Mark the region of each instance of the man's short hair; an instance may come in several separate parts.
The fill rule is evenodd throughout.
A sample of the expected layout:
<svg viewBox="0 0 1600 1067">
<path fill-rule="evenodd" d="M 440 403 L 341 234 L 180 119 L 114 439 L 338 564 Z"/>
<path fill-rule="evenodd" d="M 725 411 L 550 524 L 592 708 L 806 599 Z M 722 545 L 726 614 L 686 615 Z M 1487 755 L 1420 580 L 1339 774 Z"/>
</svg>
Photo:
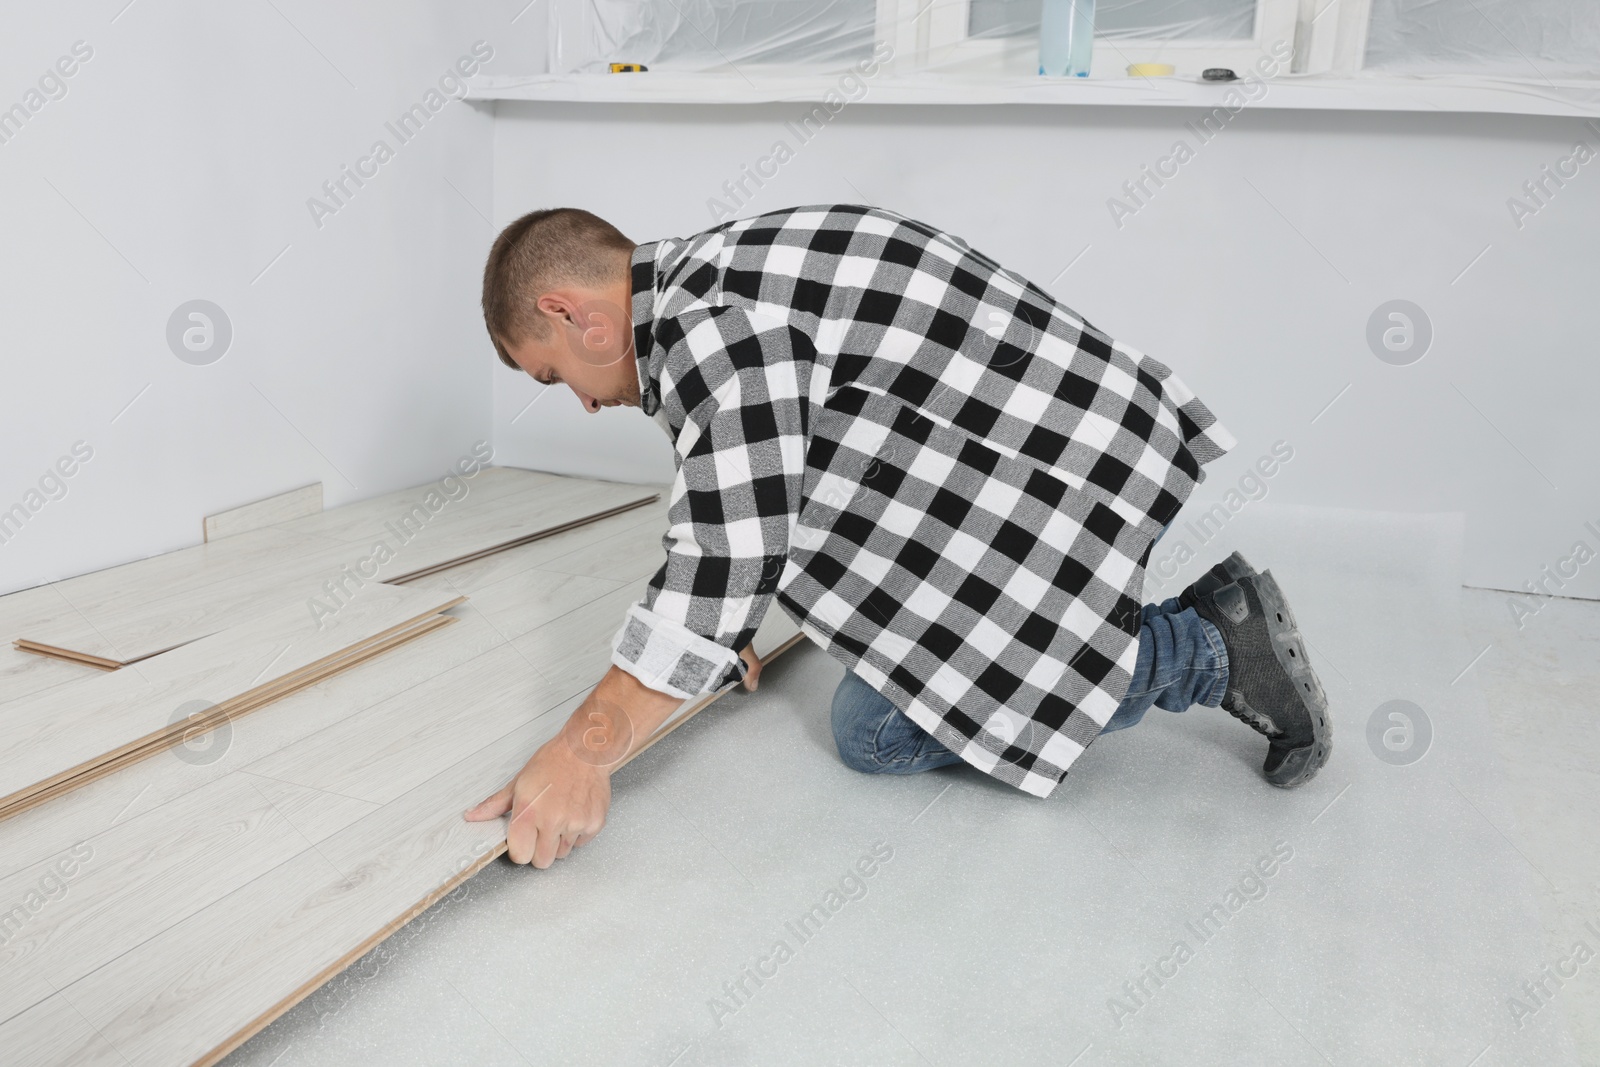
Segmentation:
<svg viewBox="0 0 1600 1067">
<path fill-rule="evenodd" d="M 637 246 L 609 223 L 584 209 L 556 208 L 529 212 L 506 227 L 497 238 L 488 255 L 483 280 L 482 304 L 486 325 L 500 360 L 509 368 L 521 370 L 505 348 L 528 339 L 545 342 L 549 327 L 535 305 L 541 295 L 562 285 L 600 286 L 614 280 L 621 256 L 623 264 Z"/>
</svg>

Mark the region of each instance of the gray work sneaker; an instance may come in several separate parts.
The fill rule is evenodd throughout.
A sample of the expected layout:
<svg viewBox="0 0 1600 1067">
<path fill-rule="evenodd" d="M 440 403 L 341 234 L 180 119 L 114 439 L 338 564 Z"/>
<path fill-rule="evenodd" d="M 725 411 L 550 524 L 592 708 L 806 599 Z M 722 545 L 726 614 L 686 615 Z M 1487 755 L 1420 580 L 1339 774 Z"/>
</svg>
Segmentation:
<svg viewBox="0 0 1600 1067">
<path fill-rule="evenodd" d="M 1254 576 L 1257 572 L 1238 551 L 1234 551 L 1225 559 L 1212 567 L 1199 579 L 1181 592 L 1177 598 L 1183 608 L 1194 608 L 1198 597 L 1211 594 L 1217 590 L 1244 577 Z"/>
<path fill-rule="evenodd" d="M 1227 692 L 1220 706 L 1269 738 L 1269 749 L 1262 771 L 1269 783 L 1287 788 L 1309 781 L 1326 762 L 1331 750 L 1331 730 L 1325 693 L 1307 658 L 1305 644 L 1286 600 L 1270 571 L 1245 577 L 1195 597 L 1195 611 L 1219 630 L 1229 656 Z"/>
</svg>

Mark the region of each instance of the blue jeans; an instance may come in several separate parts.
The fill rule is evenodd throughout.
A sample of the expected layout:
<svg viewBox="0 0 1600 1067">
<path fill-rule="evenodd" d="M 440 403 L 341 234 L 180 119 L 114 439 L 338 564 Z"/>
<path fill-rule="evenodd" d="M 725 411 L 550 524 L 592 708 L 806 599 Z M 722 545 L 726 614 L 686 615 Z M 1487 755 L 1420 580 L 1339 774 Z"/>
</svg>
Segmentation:
<svg viewBox="0 0 1600 1067">
<path fill-rule="evenodd" d="M 1227 652 L 1217 629 L 1191 609 L 1181 609 L 1176 598 L 1142 607 L 1136 664 L 1128 691 L 1101 733 L 1123 729 L 1137 724 L 1152 705 L 1179 713 L 1194 704 L 1216 707 L 1225 695 L 1228 670 Z M 959 762 L 962 758 L 935 739 L 858 676 L 847 670 L 835 693 L 831 713 L 834 736 L 842 760 L 851 768 L 870 773 L 914 773 Z"/>
</svg>

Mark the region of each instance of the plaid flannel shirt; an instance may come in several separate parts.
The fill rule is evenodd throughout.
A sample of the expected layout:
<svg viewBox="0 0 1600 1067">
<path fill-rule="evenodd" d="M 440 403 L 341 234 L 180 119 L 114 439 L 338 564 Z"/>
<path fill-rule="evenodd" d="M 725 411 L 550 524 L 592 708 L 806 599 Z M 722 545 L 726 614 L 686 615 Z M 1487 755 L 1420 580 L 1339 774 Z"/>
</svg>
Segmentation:
<svg viewBox="0 0 1600 1067">
<path fill-rule="evenodd" d="M 731 686 L 745 674 L 740 656 L 774 598 L 810 637 L 968 763 L 1032 794 L 1047 797 L 1114 712 L 1132 679 L 1144 569 L 1154 539 L 1233 438 L 1167 367 L 1095 328 L 1043 290 L 947 233 L 890 211 L 853 205 L 820 205 L 777 211 L 638 246 L 632 258 L 632 318 L 643 408 L 674 440 L 676 470 L 664 543 L 668 556 L 613 641 L 613 662 L 654 688 L 683 698 Z"/>
</svg>

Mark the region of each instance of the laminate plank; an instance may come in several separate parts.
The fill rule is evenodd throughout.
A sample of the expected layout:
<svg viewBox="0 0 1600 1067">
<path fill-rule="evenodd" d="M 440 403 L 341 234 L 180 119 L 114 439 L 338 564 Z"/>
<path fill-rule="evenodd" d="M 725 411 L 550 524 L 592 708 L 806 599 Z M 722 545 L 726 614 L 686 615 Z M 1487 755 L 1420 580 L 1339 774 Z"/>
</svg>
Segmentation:
<svg viewBox="0 0 1600 1067">
<path fill-rule="evenodd" d="M 11 642 L 28 630 L 53 624 L 71 610 L 63 599 L 46 585 L 12 593 L 0 598 L 0 703 L 41 691 L 66 682 L 94 675 L 85 665 L 46 657 L 16 649 Z"/>
<path fill-rule="evenodd" d="M 78 1067 L 106 1066 L 127 1067 L 127 1061 L 103 1039 L 64 997 L 50 996 L 11 1021 L 0 1025 L 4 1038 L 8 1064 L 25 1065 L 53 1065 L 72 1064 Z"/>
<path fill-rule="evenodd" d="M 506 643 L 505 635 L 468 602 L 444 613 L 459 618 L 455 626 L 391 653 L 374 663 L 359 665 L 282 699 L 250 717 L 248 729 L 226 730 L 216 752 L 203 760 L 158 759 L 123 768 L 114 775 L 87 784 L 42 806 L 0 821 L 0 876 L 54 853 L 60 842 L 80 839 L 113 822 L 140 814 L 329 728 L 346 717 L 392 697 Z M 492 557 L 440 573 L 451 577 L 460 591 L 475 592 L 495 583 L 461 575 L 502 578 Z M 577 529 L 550 539 L 555 557 L 570 553 L 588 533 Z M 635 512 L 596 522 L 597 533 L 624 531 L 635 520 Z M 541 560 L 547 552 L 544 542 L 505 552 L 505 558 Z M 6 610 L 6 601 L 17 597 L 0 598 L 0 614 Z M 55 662 L 29 657 L 40 664 Z"/>
<path fill-rule="evenodd" d="M 193 592 L 240 574 L 254 572 L 282 560 L 337 545 L 325 539 L 267 527 L 211 543 L 200 544 L 54 582 L 48 588 L 59 594 L 74 612 L 88 615 L 98 622 L 101 615 L 154 596 L 165 598 L 181 592 Z M 37 637 L 33 633 L 13 636 Z"/>
<path fill-rule="evenodd" d="M 415 580 L 431 580 L 445 574 L 458 590 L 470 596 L 485 587 L 535 567 L 616 580 L 627 580 L 629 576 L 599 563 L 582 571 L 550 566 L 553 561 L 642 527 L 647 530 L 664 531 L 666 527 L 666 501 L 657 500 L 626 512 L 554 534 L 546 538 L 469 560 L 459 561 L 445 569 Z M 602 562 L 623 570 L 637 566 L 635 561 L 619 556 Z"/>
<path fill-rule="evenodd" d="M 13 700 L 102 673 L 101 669 L 89 665 L 23 651 L 9 646 L 0 646 L 0 703 Z M 5 725 L 0 721 L 0 733 Z"/>
<path fill-rule="evenodd" d="M 667 561 L 663 538 L 668 528 L 666 500 L 648 508 L 651 520 L 574 547 L 572 551 L 539 564 L 543 569 L 565 573 L 614 578 L 623 581 L 650 577 Z"/>
<path fill-rule="evenodd" d="M 309 837 L 266 795 L 252 775 L 234 774 L 193 792 L 156 811 L 116 824 L 46 859 L 0 879 L 0 902 L 23 905 L 25 919 L 10 911 L 0 933 L 0 1019 L 9 1019 L 47 996 L 310 847 Z M 314 794 L 299 805 L 308 822 L 319 817 L 305 805 L 348 806 L 354 802 L 328 793 Z M 22 903 L 46 886 L 57 890 L 34 910 Z"/>
<path fill-rule="evenodd" d="M 660 497 L 656 487 L 584 481 L 576 479 L 559 479 L 516 497 L 490 503 L 473 510 L 442 511 L 434 521 L 395 549 L 395 559 L 381 565 L 378 581 L 404 581 L 406 577 L 486 551 L 497 551 L 528 538 L 542 536 L 556 528 L 573 525 L 619 508 L 641 506 Z"/>
<path fill-rule="evenodd" d="M 529 568 L 497 582 L 468 591 L 453 580 L 453 571 L 441 572 L 402 587 L 407 589 L 426 588 L 442 594 L 451 592 L 470 597 L 463 610 L 482 612 L 499 632 L 509 640 L 594 601 L 622 587 L 624 582 L 547 571 L 537 568 Z"/>
<path fill-rule="evenodd" d="M 555 735 L 575 699 L 505 735 L 302 854 L 59 992 L 129 1062 L 192 1062 L 211 1065 L 505 851 L 504 821 L 466 822 L 460 812 L 510 779 L 538 745 Z M 66 1062 L 62 1056 L 93 1058 L 99 1045 L 81 1032 L 40 1062 Z M 25 1016 L 0 1026 L 0 1042 L 29 1023 Z M 238 1026 L 239 1014 L 259 1006 L 259 1014 Z M 710 703 L 707 698 L 674 719 L 679 721 Z"/>
<path fill-rule="evenodd" d="M 643 581 L 628 584 L 565 614 L 545 608 L 556 617 L 526 636 L 525 646 L 563 659 L 567 669 L 559 673 L 560 684 L 572 687 L 572 695 L 549 709 L 550 689 L 516 650 L 502 643 L 476 656 L 468 655 L 477 644 L 445 640 L 464 657 L 464 669 L 433 674 L 419 659 L 386 706 L 382 701 L 318 727 L 322 703 L 338 703 L 327 695 L 342 685 L 347 699 L 355 696 L 360 673 L 374 677 L 386 673 L 360 668 L 331 681 L 321 700 L 311 700 L 308 690 L 267 710 L 238 735 L 254 738 L 256 725 L 282 724 L 293 719 L 294 701 L 300 700 L 301 743 L 272 746 L 273 754 L 233 773 L 273 772 L 257 780 L 285 789 L 300 789 L 312 796 L 338 796 L 347 790 L 293 786 L 283 776 L 287 767 L 315 771 L 306 777 L 393 799 L 348 828 L 384 813 L 398 814 L 392 803 L 426 786 L 439 765 L 482 738 L 500 736 L 521 717 L 530 726 L 543 721 L 552 734 L 609 662 L 609 636 L 620 625 L 623 611 L 643 591 Z M 18 1047 L 29 1049 L 32 1062 L 92 1062 L 109 1051 L 99 1033 L 69 1025 L 41 1045 L 36 1034 L 19 1033 Z M 365 951 L 359 943 L 343 957 L 326 964 L 286 996 L 213 1050 L 211 1062 Z M 362 943 L 369 947 L 490 858 L 484 853 L 478 862 L 460 863 L 453 882 L 429 892 L 424 902 L 385 922 L 379 931 L 366 933 Z M 488 584 L 505 589 L 546 590 L 546 596 L 559 597 L 576 575 L 520 575 L 515 580 Z M 0 1040 L 9 1046 L 13 1024 L 26 1031 L 58 1009 L 44 1002 L 34 1006 L 0 1028 Z M 98 803 L 69 804 L 81 825 L 87 817 L 107 812 L 125 793 L 94 798 Z M 505 769 L 494 772 L 502 779 L 483 791 L 491 791 L 519 767 L 538 742 L 524 738 L 511 742 L 517 751 Z M 775 608 L 757 636 L 757 648 L 764 651 L 775 624 L 787 622 Z M 328 836 L 316 851 L 344 857 L 337 848 L 343 829 Z M 681 723 L 695 709 L 686 705 L 645 747 Z M 465 604 L 450 610 L 462 613 L 467 628 L 480 618 Z M 366 868 L 348 868 L 341 857 L 332 864 L 357 877 L 366 878 Z M 490 642 L 492 627 L 479 621 L 476 642 Z M 43 822 L 35 820 L 29 840 L 36 844 L 45 836 Z M 351 818 L 348 809 L 335 818 L 323 820 L 322 831 Z M 0 825 L 0 852 L 9 851 L 14 842 L 5 840 L 6 827 Z M 461 805 L 452 805 L 449 820 L 467 826 L 458 814 Z M 169 1062 L 165 1048 L 147 1062 Z M 124 807 L 138 801 L 152 783 L 148 783 Z M 483 680 L 476 691 L 470 687 L 473 674 Z M 294 862 L 316 866 L 302 853 Z M 558 584 L 541 586 L 540 579 L 557 578 Z M 383 742 L 379 752 L 370 751 L 375 738 Z M 160 937 L 189 923 L 185 918 Z M 228 864 L 226 856 L 217 856 L 216 863 Z M 423 680 L 408 686 L 403 683 L 419 677 Z M 57 833 L 64 821 L 53 819 Z M 264 879 L 283 870 L 275 867 Z M 465 741 L 451 735 L 469 734 Z M 241 767 L 230 758 L 227 766 Z"/>
<path fill-rule="evenodd" d="M 174 713 L 187 702 L 198 700 L 218 704 L 307 668 L 360 642 L 375 640 L 451 605 L 460 598 L 449 594 L 376 585 L 364 590 L 332 618 L 315 619 L 297 607 L 284 608 L 255 621 L 155 657 L 130 670 L 101 675 L 0 705 L 0 723 L 4 723 L 8 743 L 0 753 L 0 805 L 171 730 Z"/>
<path fill-rule="evenodd" d="M 409 487 L 327 510 L 318 515 L 284 522 L 279 527 L 287 532 L 313 535 L 345 543 L 363 544 L 384 533 L 386 524 L 395 522 L 418 507 L 426 511 L 429 491 L 438 491 L 441 498 L 448 500 L 449 492 L 460 493 L 460 489 L 441 489 L 439 481 Z M 481 468 L 473 477 L 457 479 L 466 489 L 465 495 L 445 506 L 471 502 L 473 507 L 524 493 L 555 481 L 559 475 L 508 467 Z"/>
<path fill-rule="evenodd" d="M 658 495 L 656 489 L 549 476 L 547 480 L 502 500 L 469 495 L 452 508 L 448 505 L 406 542 L 392 533 L 386 542 L 387 557 L 376 551 L 376 540 L 347 544 L 274 526 L 200 547 L 215 550 L 247 542 L 260 555 L 251 563 L 236 558 L 237 568 L 221 577 L 209 563 L 204 581 L 194 577 L 159 587 L 138 582 L 120 591 L 95 589 L 96 598 L 75 603 L 76 615 L 22 635 L 31 647 L 50 648 L 102 657 L 114 663 L 132 663 L 241 623 L 285 603 L 319 600 L 336 604 L 339 590 L 351 590 L 376 581 L 397 581 L 587 521 L 613 509 L 643 504 Z M 271 538 L 300 538 L 289 547 Z M 63 590 L 69 600 L 81 590 Z"/>
<path fill-rule="evenodd" d="M 545 714 L 573 693 L 560 691 L 542 678 L 511 646 L 503 645 L 393 697 L 346 717 L 307 738 L 246 766 L 245 770 L 272 779 L 329 791 L 375 803 L 386 803 L 411 790 L 448 765 L 466 757 L 520 725 Z"/>
<path fill-rule="evenodd" d="M 641 598 L 644 583 L 635 581 L 597 599 L 587 610 L 572 613 L 562 618 L 559 625 L 546 625 L 510 639 L 512 646 L 551 683 L 570 692 L 594 685 L 610 663 L 612 640 L 623 623 L 627 608 Z"/>
<path fill-rule="evenodd" d="M 323 512 L 323 487 L 320 481 L 203 518 L 203 541 L 208 542 Z"/>
<path fill-rule="evenodd" d="M 509 780 L 538 745 L 553 735 L 579 698 L 574 699 L 520 726 L 293 858 L 55 993 L 81 1014 L 93 1032 L 72 1028 L 29 1063 L 108 1062 L 101 1041 L 130 1063 L 214 1063 L 504 850 L 504 822 L 468 823 L 460 811 Z M 41 1040 L 28 1032 L 42 1020 L 62 1016 L 56 1008 L 39 1005 L 0 1026 L 0 1044 L 16 1039 L 16 1048 L 39 1048 Z"/>
<path fill-rule="evenodd" d="M 214 740 L 219 748 L 205 758 L 155 759 L 140 763 L 0 822 L 0 876 L 56 853 L 63 843 L 83 839 L 109 825 L 155 809 L 315 733 L 348 715 L 405 691 L 442 671 L 506 643 L 487 622 L 476 616 L 464 616 L 450 627 L 375 661 L 359 665 L 287 697 L 249 717 L 248 728 L 228 729 Z"/>
<path fill-rule="evenodd" d="M 0 808 L 1 821 L 121 771 L 134 764 L 175 748 L 188 740 L 230 727 L 234 721 L 279 699 L 328 677 L 359 665 L 396 647 L 456 621 L 450 616 L 435 615 L 363 647 L 352 653 L 329 659 L 311 671 L 298 674 L 291 680 L 216 707 L 203 715 L 187 719 L 166 734 L 159 735 L 34 791 Z"/>
</svg>

